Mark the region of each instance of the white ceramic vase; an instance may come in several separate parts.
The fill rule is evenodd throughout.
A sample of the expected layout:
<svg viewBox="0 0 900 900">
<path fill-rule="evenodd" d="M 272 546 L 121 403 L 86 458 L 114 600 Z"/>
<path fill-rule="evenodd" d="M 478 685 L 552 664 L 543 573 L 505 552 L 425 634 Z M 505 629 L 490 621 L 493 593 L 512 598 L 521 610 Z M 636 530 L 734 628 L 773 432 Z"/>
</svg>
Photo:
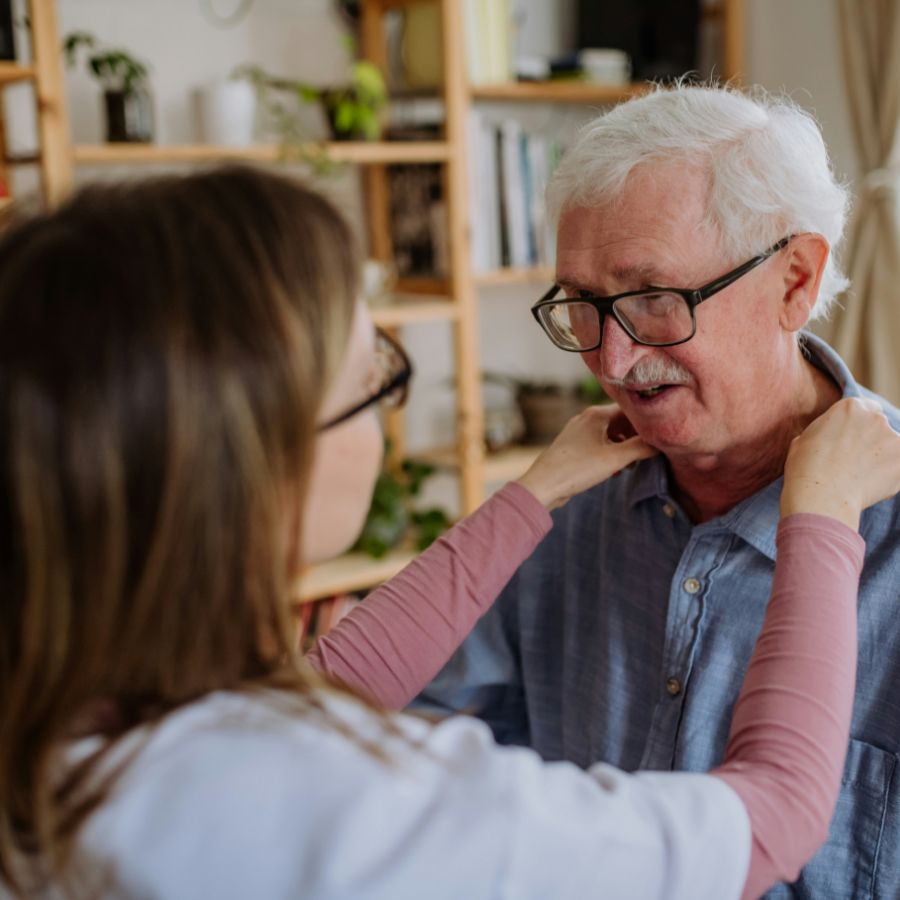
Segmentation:
<svg viewBox="0 0 900 900">
<path fill-rule="evenodd" d="M 257 105 L 255 90 L 248 81 L 220 81 L 201 88 L 196 92 L 198 129 L 201 142 L 218 146 L 243 147 L 253 145 Z"/>
</svg>

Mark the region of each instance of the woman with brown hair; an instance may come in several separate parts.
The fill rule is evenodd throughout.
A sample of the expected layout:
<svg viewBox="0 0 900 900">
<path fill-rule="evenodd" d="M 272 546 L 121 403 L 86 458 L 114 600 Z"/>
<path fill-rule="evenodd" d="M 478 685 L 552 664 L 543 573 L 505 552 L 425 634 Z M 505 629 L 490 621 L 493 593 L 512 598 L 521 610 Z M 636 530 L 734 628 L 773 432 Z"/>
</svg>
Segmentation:
<svg viewBox="0 0 900 900">
<path fill-rule="evenodd" d="M 484 726 L 462 718 L 438 724 L 380 711 L 319 676 L 308 663 L 369 698 L 397 706 L 430 677 L 515 566 L 551 525 L 545 510 L 651 451 L 636 438 L 617 445 L 609 440 L 610 412 L 592 412 L 578 418 L 519 484 L 510 486 L 371 600 L 305 663 L 293 648 L 288 589 L 300 566 L 343 551 L 361 525 L 382 453 L 374 401 L 395 396 L 409 377 L 399 348 L 374 333 L 357 295 L 357 263 L 345 222 L 321 196 L 277 175 L 236 167 L 118 187 L 88 187 L 58 210 L 15 226 L 0 244 L 0 895 L 98 897 L 731 897 L 796 872 L 823 839 L 836 794 L 848 734 L 855 656 L 855 590 L 863 553 L 855 529 L 861 509 L 900 488 L 898 440 L 878 413 L 855 401 L 838 404 L 796 441 L 787 465 L 778 570 L 765 626 L 736 711 L 728 757 L 715 774 L 625 774 L 599 764 L 585 773 L 568 764 L 542 762 L 530 750 L 496 747 Z"/>
</svg>

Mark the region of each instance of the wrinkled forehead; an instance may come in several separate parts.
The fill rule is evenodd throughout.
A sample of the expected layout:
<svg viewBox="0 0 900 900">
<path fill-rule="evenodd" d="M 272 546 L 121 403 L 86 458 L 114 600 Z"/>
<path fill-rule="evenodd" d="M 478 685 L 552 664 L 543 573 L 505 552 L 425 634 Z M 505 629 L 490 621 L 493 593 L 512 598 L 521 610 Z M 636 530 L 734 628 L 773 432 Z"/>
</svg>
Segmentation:
<svg viewBox="0 0 900 900">
<path fill-rule="evenodd" d="M 614 198 L 599 198 L 589 203 L 565 208 L 561 214 L 557 234 L 557 281 L 568 284 L 600 278 L 618 285 L 675 284 L 704 274 L 722 258 L 720 237 L 710 218 L 708 180 L 705 173 L 695 167 L 661 163 L 636 167 L 627 180 L 624 189 Z"/>
</svg>

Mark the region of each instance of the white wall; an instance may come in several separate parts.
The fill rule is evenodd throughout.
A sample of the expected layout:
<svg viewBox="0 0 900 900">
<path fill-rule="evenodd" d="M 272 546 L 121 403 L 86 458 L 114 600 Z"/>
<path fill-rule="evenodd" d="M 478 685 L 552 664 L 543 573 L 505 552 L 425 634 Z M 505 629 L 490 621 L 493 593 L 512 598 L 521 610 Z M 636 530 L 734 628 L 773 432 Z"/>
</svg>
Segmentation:
<svg viewBox="0 0 900 900">
<path fill-rule="evenodd" d="M 836 170 L 843 179 L 853 181 L 860 175 L 852 133 L 849 108 L 843 81 L 844 76 L 840 50 L 836 3 L 831 0 L 746 0 L 746 53 L 748 82 L 760 84 L 769 90 L 786 93 L 816 116 L 822 128 Z"/>
</svg>

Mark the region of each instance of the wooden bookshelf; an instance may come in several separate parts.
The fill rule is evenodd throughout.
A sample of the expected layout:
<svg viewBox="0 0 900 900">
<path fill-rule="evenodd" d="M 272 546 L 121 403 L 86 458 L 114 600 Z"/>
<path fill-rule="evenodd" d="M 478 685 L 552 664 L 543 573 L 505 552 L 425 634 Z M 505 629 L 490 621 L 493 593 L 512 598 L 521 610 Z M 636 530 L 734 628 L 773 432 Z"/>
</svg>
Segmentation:
<svg viewBox="0 0 900 900">
<path fill-rule="evenodd" d="M 434 321 L 454 321 L 458 315 L 458 308 L 451 298 L 437 300 L 432 296 L 423 297 L 396 295 L 388 305 L 372 307 L 370 311 L 376 324 L 384 328 L 391 328 L 411 324 Z"/>
<path fill-rule="evenodd" d="M 293 602 L 309 602 L 317 599 L 360 590 L 383 582 L 393 577 L 417 555 L 411 548 L 391 551 L 379 560 L 362 553 L 351 553 L 313 567 L 297 581 L 292 598 Z"/>
<path fill-rule="evenodd" d="M 405 276 L 398 279 L 396 289 L 398 293 L 437 295 L 446 295 L 450 293 L 451 287 L 449 280 L 436 277 L 422 276 Z"/>
<path fill-rule="evenodd" d="M 273 162 L 296 158 L 301 162 L 306 154 L 311 158 L 321 155 L 332 162 L 377 165 L 400 163 L 427 163 L 448 161 L 451 146 L 444 142 L 347 142 L 312 144 L 292 150 L 287 155 L 280 145 L 259 145 L 248 147 L 228 147 L 198 144 L 194 145 L 114 144 L 78 145 L 73 148 L 73 159 L 76 164 L 148 164 L 193 163 L 232 160 L 254 162 Z"/>
<path fill-rule="evenodd" d="M 401 9 L 427 2 L 427 0 L 369 0 L 378 6 L 385 11 L 396 9 Z"/>
<path fill-rule="evenodd" d="M 551 266 L 535 266 L 526 268 L 505 268 L 477 274 L 475 276 L 476 284 L 482 287 L 527 284 L 538 284 L 545 283 L 548 287 L 555 280 L 555 269 Z"/>
<path fill-rule="evenodd" d="M 25 65 L 9 61 L 0 61 L 0 85 L 32 80 L 36 78 L 36 68 L 31 65 Z"/>
<path fill-rule="evenodd" d="M 486 454 L 484 460 L 484 476 L 486 484 L 515 479 L 523 474 L 545 447 L 536 445 L 516 445 L 497 452 Z M 457 451 L 453 448 L 441 448 L 422 452 L 410 453 L 414 458 L 432 465 L 437 468 L 453 470 L 459 468 L 459 459 Z"/>
<path fill-rule="evenodd" d="M 520 477 L 530 466 L 544 448 L 543 446 L 518 445 L 487 455 L 485 462 L 485 482 L 495 482 L 508 481 Z"/>
<path fill-rule="evenodd" d="M 652 86 L 647 83 L 636 83 L 622 86 L 597 84 L 581 81 L 550 81 L 548 82 L 513 82 L 470 86 L 470 93 L 473 99 L 482 100 L 524 102 L 543 102 L 604 105 L 623 101 L 647 92 Z"/>
</svg>

